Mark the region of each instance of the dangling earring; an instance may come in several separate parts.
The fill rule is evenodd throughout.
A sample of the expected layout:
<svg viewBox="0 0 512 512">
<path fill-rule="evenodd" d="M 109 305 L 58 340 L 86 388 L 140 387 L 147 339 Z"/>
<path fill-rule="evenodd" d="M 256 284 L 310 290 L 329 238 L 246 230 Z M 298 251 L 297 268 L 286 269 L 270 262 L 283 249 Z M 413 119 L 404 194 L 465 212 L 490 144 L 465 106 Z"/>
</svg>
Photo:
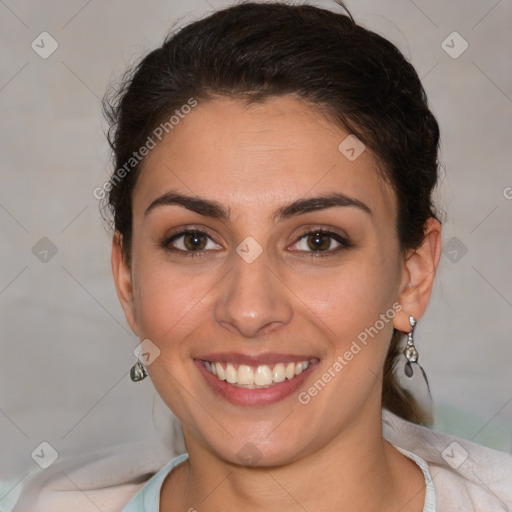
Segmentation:
<svg viewBox="0 0 512 512">
<path fill-rule="evenodd" d="M 407 334 L 407 343 L 401 359 L 404 368 L 396 373 L 400 387 L 414 397 L 420 409 L 423 416 L 427 419 L 427 423 L 432 423 L 433 417 L 433 406 L 431 393 L 427 377 L 423 369 L 418 362 L 419 355 L 414 343 L 414 332 L 417 322 L 413 316 L 409 316 L 410 330 Z"/>
<path fill-rule="evenodd" d="M 413 377 L 413 372 L 411 363 L 417 363 L 419 367 L 418 361 L 419 355 L 417 350 L 414 344 L 414 331 L 416 324 L 416 319 L 412 316 L 410 316 L 409 319 L 411 329 L 408 334 L 408 338 L 406 347 L 404 353 L 407 359 L 407 363 L 405 364 L 404 371 L 407 377 Z"/>
<path fill-rule="evenodd" d="M 145 366 L 139 361 L 137 361 L 132 367 L 130 371 L 130 377 L 133 382 L 138 382 L 144 379 L 149 375 Z"/>
</svg>

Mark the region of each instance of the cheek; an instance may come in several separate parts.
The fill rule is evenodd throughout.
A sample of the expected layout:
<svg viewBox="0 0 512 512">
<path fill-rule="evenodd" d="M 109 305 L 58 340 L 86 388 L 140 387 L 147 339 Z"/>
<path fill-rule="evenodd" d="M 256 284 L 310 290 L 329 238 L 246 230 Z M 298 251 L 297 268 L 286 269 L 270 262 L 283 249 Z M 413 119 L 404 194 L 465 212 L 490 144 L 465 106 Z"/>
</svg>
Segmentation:
<svg viewBox="0 0 512 512">
<path fill-rule="evenodd" d="M 397 298 L 398 287 L 397 282 L 398 277 L 396 265 L 391 264 L 392 258 L 383 258 L 376 254 L 372 256 L 361 254 L 337 267 L 333 267 L 326 272 L 313 275 L 304 275 L 295 278 L 297 294 L 313 316 L 317 318 L 319 325 L 336 344 L 339 351 L 361 334 L 370 329 L 375 338 L 375 330 L 371 328 L 376 326 L 378 331 L 382 331 L 382 337 L 388 338 L 392 330 L 393 305 Z M 385 315 L 384 326 L 381 315 Z M 360 338 L 364 339 L 364 333 Z"/>
<path fill-rule="evenodd" d="M 155 343 L 163 343 L 171 338 L 176 338 L 176 334 L 183 330 L 185 326 L 194 321 L 198 313 L 204 309 L 204 304 L 201 298 L 205 296 L 209 288 L 210 279 L 203 275 L 194 276 L 173 271 L 169 265 L 152 262 L 144 265 L 137 277 L 138 288 L 135 301 L 135 307 L 141 332 L 144 336 L 155 339 Z"/>
<path fill-rule="evenodd" d="M 153 384 L 170 409 L 179 413 L 182 420 L 187 420 L 188 409 L 186 405 L 187 393 L 183 394 L 180 390 L 189 380 L 189 375 L 192 370 L 190 357 L 187 351 L 190 345 L 191 336 L 209 316 L 208 291 L 212 286 L 205 274 L 201 276 L 194 276 L 178 272 L 169 265 L 152 259 L 141 259 L 138 272 L 134 273 L 137 286 L 135 297 L 135 307 L 141 339 L 150 339 L 159 349 L 159 355 L 148 368 Z"/>
</svg>

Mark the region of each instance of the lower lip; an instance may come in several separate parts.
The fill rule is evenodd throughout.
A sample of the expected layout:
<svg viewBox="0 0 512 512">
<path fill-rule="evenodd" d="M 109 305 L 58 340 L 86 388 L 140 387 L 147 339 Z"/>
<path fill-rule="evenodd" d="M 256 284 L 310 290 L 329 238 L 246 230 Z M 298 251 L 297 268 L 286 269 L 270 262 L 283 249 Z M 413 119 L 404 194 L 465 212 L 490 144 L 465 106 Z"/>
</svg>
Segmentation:
<svg viewBox="0 0 512 512">
<path fill-rule="evenodd" d="M 290 380 L 287 379 L 280 383 L 276 383 L 266 388 L 255 388 L 251 389 L 236 387 L 224 381 L 219 379 L 206 369 L 204 362 L 199 360 L 193 360 L 205 378 L 207 383 L 211 386 L 216 393 L 232 403 L 238 405 L 267 405 L 275 403 L 285 399 L 297 391 L 310 374 L 320 363 L 316 360 L 311 362 L 309 367 L 297 376 Z"/>
</svg>

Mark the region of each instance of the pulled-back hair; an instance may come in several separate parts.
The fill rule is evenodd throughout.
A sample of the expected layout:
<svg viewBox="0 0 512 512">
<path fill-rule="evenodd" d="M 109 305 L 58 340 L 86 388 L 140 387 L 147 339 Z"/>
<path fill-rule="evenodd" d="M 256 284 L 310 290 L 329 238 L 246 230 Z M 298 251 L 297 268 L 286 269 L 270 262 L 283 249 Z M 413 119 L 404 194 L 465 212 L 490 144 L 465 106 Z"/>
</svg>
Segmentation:
<svg viewBox="0 0 512 512">
<path fill-rule="evenodd" d="M 109 140 L 114 153 L 115 169 L 126 169 L 121 180 L 115 172 L 107 189 L 107 206 L 112 216 L 114 229 L 122 235 L 124 255 L 129 263 L 132 228 L 132 193 L 144 159 L 126 167 L 135 152 L 144 145 L 155 129 L 192 99 L 199 102 L 221 96 L 260 102 L 272 97 L 292 95 L 310 103 L 331 120 L 360 139 L 376 156 L 384 177 L 393 187 L 397 200 L 397 233 L 403 251 L 417 248 L 423 240 L 425 223 L 429 217 L 436 217 L 431 196 L 437 180 L 439 132 L 438 124 L 428 107 L 425 92 L 413 67 L 393 44 L 379 35 L 356 24 L 351 16 L 307 5 L 290 5 L 282 3 L 244 3 L 220 11 L 188 25 L 167 38 L 163 45 L 145 56 L 139 64 L 126 75 L 120 87 L 105 98 L 104 109 L 110 123 Z M 399 386 L 393 373 L 402 333 L 394 330 L 384 369 L 383 406 L 403 418 L 420 423 L 426 421 L 413 398 Z"/>
</svg>

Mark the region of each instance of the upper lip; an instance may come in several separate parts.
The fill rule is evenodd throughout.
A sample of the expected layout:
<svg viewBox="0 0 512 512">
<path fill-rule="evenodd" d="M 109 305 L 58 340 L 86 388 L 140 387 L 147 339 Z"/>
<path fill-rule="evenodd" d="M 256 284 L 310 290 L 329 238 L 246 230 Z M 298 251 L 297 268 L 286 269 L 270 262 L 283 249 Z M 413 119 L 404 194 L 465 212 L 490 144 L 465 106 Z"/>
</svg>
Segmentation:
<svg viewBox="0 0 512 512">
<path fill-rule="evenodd" d="M 257 354 L 246 354 L 234 352 L 219 352 L 217 353 L 211 353 L 202 355 L 194 358 L 199 360 L 213 362 L 228 362 L 236 364 L 242 364 L 250 366 L 267 365 L 271 365 L 279 363 L 283 363 L 307 361 L 317 359 L 315 356 L 307 355 L 303 355 L 268 352 Z"/>
</svg>

